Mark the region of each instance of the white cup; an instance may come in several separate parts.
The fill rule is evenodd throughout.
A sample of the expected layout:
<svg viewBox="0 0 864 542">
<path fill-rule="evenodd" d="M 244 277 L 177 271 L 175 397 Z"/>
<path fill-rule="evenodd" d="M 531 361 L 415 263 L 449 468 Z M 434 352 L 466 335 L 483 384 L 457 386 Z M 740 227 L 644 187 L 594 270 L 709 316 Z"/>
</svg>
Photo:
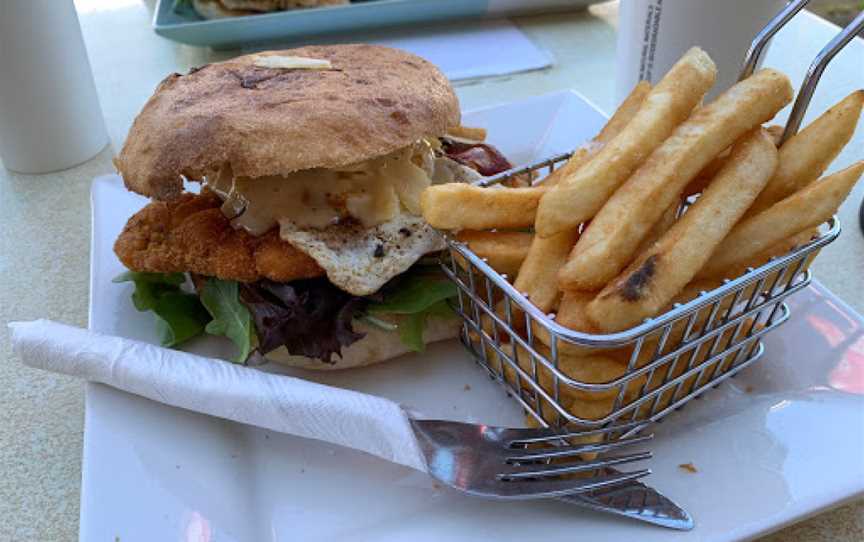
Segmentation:
<svg viewBox="0 0 864 542">
<path fill-rule="evenodd" d="M 655 84 L 691 46 L 699 46 L 711 56 L 718 68 L 718 79 L 706 99 L 711 99 L 734 84 L 738 77 L 746 51 L 755 36 L 768 21 L 786 5 L 786 0 L 622 0 L 620 4 L 617 50 L 616 94 L 620 102 L 639 80 L 647 80 Z"/>
<path fill-rule="evenodd" d="M 44 173 L 65 169 L 86 161 L 94 156 L 107 144 L 108 140 L 77 15 L 72 0 L 0 0 L 0 158 L 7 169 L 24 173 Z"/>
</svg>

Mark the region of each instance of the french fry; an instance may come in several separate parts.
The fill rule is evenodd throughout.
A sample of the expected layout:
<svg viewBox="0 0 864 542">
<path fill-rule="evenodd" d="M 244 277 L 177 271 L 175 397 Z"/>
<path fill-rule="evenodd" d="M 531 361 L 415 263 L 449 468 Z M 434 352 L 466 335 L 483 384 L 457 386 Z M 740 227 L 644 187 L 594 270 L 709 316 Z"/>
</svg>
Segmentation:
<svg viewBox="0 0 864 542">
<path fill-rule="evenodd" d="M 715 276 L 723 271 L 745 262 L 788 237 L 817 226 L 829 219 L 846 197 L 864 170 L 864 160 L 859 162 L 812 184 L 775 204 L 758 214 L 744 220 L 736 226 L 715 250 L 708 263 L 697 276 L 701 278 Z"/>
<path fill-rule="evenodd" d="M 560 297 L 556 276 L 558 272 L 565 262 L 570 251 L 578 238 L 578 231 L 574 229 L 565 231 L 545 239 L 534 236 L 526 257 L 518 271 L 514 285 L 516 289 L 526 295 L 531 302 L 541 310 L 548 313 L 554 309 Z"/>
<path fill-rule="evenodd" d="M 496 229 L 512 229 L 530 227 L 533 223 L 538 203 L 545 190 L 541 187 L 513 188 L 484 188 L 462 183 L 448 183 L 429 187 L 421 194 L 421 210 L 426 221 L 435 228 L 450 230 L 469 229 L 473 230 Z"/>
<path fill-rule="evenodd" d="M 615 138 L 608 142 L 598 154 L 571 176 L 564 178 L 543 197 L 539 206 L 535 228 L 538 236 L 547 237 L 572 228 L 589 219 L 599 210 L 610 196 L 653 150 L 657 148 L 690 113 L 714 82 L 717 68 L 705 52 L 693 47 L 673 66 L 662 80 L 649 92 L 637 114 Z"/>
<path fill-rule="evenodd" d="M 591 384 L 605 384 L 625 374 L 627 366 L 625 361 L 602 355 L 575 356 L 563 354 L 559 354 L 558 368 L 561 373 L 576 381 Z M 562 381 L 558 381 L 559 396 L 569 400 L 578 398 L 587 401 L 598 401 L 615 396 L 618 392 L 617 388 L 598 390 L 584 390 L 569 386 Z M 537 381 L 544 390 L 554 397 L 555 382 L 553 373 L 539 360 L 535 358 Z M 529 375 L 533 375 L 532 355 L 526 350 L 517 344 L 518 365 Z M 504 360 L 504 375 L 508 382 L 515 383 L 516 371 Z M 539 354 L 549 359 L 549 351 L 541 345 L 535 346 Z M 645 377 L 640 377 L 628 384 L 634 388 L 641 386 L 645 381 Z M 530 384 L 524 383 L 522 389 L 529 389 Z M 494 349 L 487 348 L 487 356 L 494 351 Z M 509 348 L 507 354 L 512 355 Z"/>
<path fill-rule="evenodd" d="M 716 157 L 699 173 L 695 179 L 688 184 L 684 191 L 684 198 L 696 194 L 701 193 L 714 177 L 726 163 L 731 151 L 731 146 Z M 774 143 L 775 147 L 779 147 L 780 139 L 784 131 L 784 127 L 779 125 L 771 125 L 764 128 Z"/>
<path fill-rule="evenodd" d="M 787 253 L 795 247 L 800 246 L 810 241 L 814 236 L 818 235 L 818 228 L 812 228 L 786 238 L 766 249 L 750 259 L 719 271 L 712 277 L 720 279 L 725 278 L 734 279 L 744 274 L 748 268 L 756 268 L 768 262 L 771 258 L 781 256 Z M 766 281 L 766 284 L 770 284 L 774 280 L 769 277 Z"/>
<path fill-rule="evenodd" d="M 729 89 L 714 102 L 699 109 L 665 141 L 599 211 L 576 244 L 567 263 L 558 275 L 561 289 L 595 290 L 603 287 L 626 267 L 634 256 L 634 252 L 665 210 L 679 198 L 685 186 L 716 156 L 740 137 L 771 117 L 792 99 L 792 89 L 787 76 L 774 70 L 764 69 Z"/>
<path fill-rule="evenodd" d="M 485 128 L 481 128 L 461 126 L 455 126 L 447 129 L 447 135 L 468 140 L 481 142 L 486 140 L 487 135 L 487 131 Z"/>
<path fill-rule="evenodd" d="M 851 138 L 853 134 L 864 104 L 864 90 L 858 90 L 847 96 L 786 142 L 780 149 L 780 164 L 776 173 L 748 212 L 748 216 L 753 216 L 818 179 Z"/>
<path fill-rule="evenodd" d="M 647 81 L 643 80 L 638 83 L 609 118 L 605 125 L 593 140 L 604 144 L 609 142 L 619 135 L 638 113 L 652 89 L 651 84 Z"/>
<path fill-rule="evenodd" d="M 765 128 L 774 143 L 775 147 L 779 148 L 782 136 L 784 132 L 784 126 L 774 124 L 776 125 L 770 125 Z"/>
<path fill-rule="evenodd" d="M 728 161 L 702 195 L 659 241 L 644 252 L 620 275 L 602 290 L 586 308 L 588 317 L 604 332 L 614 332 L 629 328 L 646 318 L 656 315 L 695 276 L 711 255 L 712 250 L 719 244 L 752 203 L 771 177 L 777 166 L 777 150 L 767 133 L 760 127 L 734 146 Z"/>
<path fill-rule="evenodd" d="M 585 308 L 597 293 L 593 292 L 565 292 L 561 297 L 555 317 L 557 323 L 572 330 L 587 333 L 599 333 L 598 329 L 588 319 L 585 313 Z M 608 355 L 616 358 L 626 363 L 626 353 L 620 349 L 605 350 L 601 351 L 595 348 L 578 345 L 564 340 L 559 340 L 557 344 L 558 353 L 574 356 L 582 356 L 598 354 Z M 551 349 L 553 339 L 546 329 L 538 324 L 532 327 L 535 338 Z"/>
<path fill-rule="evenodd" d="M 543 182 L 547 188 L 559 182 L 561 178 L 565 178 L 572 175 L 595 155 L 627 125 L 638 112 L 651 88 L 649 81 L 640 81 L 609 119 L 601 131 L 590 141 L 576 149 L 564 165 L 551 173 Z"/>
<path fill-rule="evenodd" d="M 512 176 L 508 179 L 501 182 L 500 186 L 515 188 L 525 188 L 533 186 L 533 180 L 536 176 L 532 173 L 523 173 Z"/>
<path fill-rule="evenodd" d="M 731 147 L 721 153 L 705 166 L 693 180 L 688 183 L 683 192 L 683 197 L 688 197 L 703 192 L 711 181 L 725 164 L 730 154 Z"/>
<path fill-rule="evenodd" d="M 599 329 L 594 324 L 587 316 L 586 307 L 596 296 L 596 292 L 572 291 L 565 291 L 562 297 L 556 317 L 556 322 L 567 328 L 588 333 L 599 333 Z"/>
<path fill-rule="evenodd" d="M 635 252 L 637 254 L 641 254 L 652 246 L 674 225 L 677 218 L 677 215 L 680 204 L 676 201 L 665 210 L 661 216 L 660 220 L 653 226 L 646 237 L 639 246 Z"/>
<path fill-rule="evenodd" d="M 574 227 L 558 233 L 545 239 L 535 236 L 528 254 L 517 275 L 515 287 L 526 295 L 538 308 L 548 313 L 556 306 L 560 295 L 557 284 L 557 274 L 564 263 L 578 236 L 578 229 Z M 595 147 L 604 145 L 622 131 L 638 111 L 650 89 L 650 85 L 646 80 L 637 85 L 612 116 L 602 130 L 592 141 Z M 587 147 L 581 147 L 558 172 L 570 169 L 571 174 L 587 161 L 593 151 L 589 151 Z M 555 179 L 543 180 L 544 185 L 550 181 Z"/>
<path fill-rule="evenodd" d="M 531 233 L 523 232 L 463 230 L 457 234 L 456 238 L 464 243 L 478 256 L 486 259 L 488 264 L 499 273 L 515 276 L 527 255 L 533 237 Z"/>
<path fill-rule="evenodd" d="M 717 347 L 709 356 L 710 348 L 700 344 L 698 348 L 687 350 L 671 360 L 664 363 L 655 369 L 645 390 L 646 394 L 656 390 L 670 379 L 681 377 L 690 365 L 696 367 L 704 365 L 709 374 L 720 365 L 722 370 L 728 369 L 738 354 L 738 349 L 718 359 L 710 362 L 708 360 L 722 350 L 722 346 Z M 612 413 L 615 399 L 613 395 L 590 401 L 584 397 L 572 397 L 567 408 L 571 414 L 584 419 L 599 420 Z M 675 386 L 659 394 L 655 411 L 669 406 L 674 399 L 678 400 L 695 389 L 698 373 L 684 379 L 681 385 L 681 391 L 675 396 Z M 642 375 L 629 384 L 622 405 L 630 402 L 638 398 L 648 376 Z M 734 326 L 723 331 L 715 343 L 719 345 L 729 344 L 735 331 Z M 654 405 L 654 399 L 644 402 L 638 409 L 638 417 L 646 417 Z M 751 318 L 747 318 L 738 334 L 740 335 L 755 325 Z M 637 367 L 642 367 L 652 360 L 649 356 L 637 363 Z M 701 385 L 706 384 L 706 377 L 697 382 Z M 638 382 L 639 386 L 631 385 Z"/>
<path fill-rule="evenodd" d="M 572 445 L 576 445 L 594 443 L 600 443 L 604 441 L 605 435 L 601 433 L 593 433 L 570 437 L 566 440 Z M 540 401 L 540 407 L 541 415 L 546 423 L 550 426 L 554 426 L 556 419 L 554 410 L 547 403 Z M 544 427 L 530 414 L 526 414 L 525 419 L 526 428 L 539 428 Z M 598 452 L 583 452 L 578 455 L 585 461 L 591 461 L 598 457 Z M 579 472 L 563 475 L 567 477 L 584 477 L 592 474 L 590 472 Z M 569 402 L 561 400 L 561 404 L 567 411 L 571 410 Z"/>
</svg>

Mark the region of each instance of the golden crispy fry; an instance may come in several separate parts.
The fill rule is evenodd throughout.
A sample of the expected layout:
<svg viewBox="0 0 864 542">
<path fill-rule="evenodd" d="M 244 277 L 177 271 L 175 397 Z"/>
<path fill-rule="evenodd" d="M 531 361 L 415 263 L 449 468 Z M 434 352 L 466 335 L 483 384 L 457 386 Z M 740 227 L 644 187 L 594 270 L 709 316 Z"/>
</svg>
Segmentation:
<svg viewBox="0 0 864 542">
<path fill-rule="evenodd" d="M 788 237 L 817 226 L 830 218 L 848 194 L 864 170 L 864 161 L 859 161 L 851 166 L 814 183 L 738 224 L 715 250 L 708 263 L 698 275 L 700 277 L 711 277 L 745 262 Z"/>
<path fill-rule="evenodd" d="M 565 291 L 562 297 L 556 317 L 556 322 L 567 328 L 588 333 L 599 333 L 599 330 L 588 317 L 586 311 L 586 307 L 596 296 L 597 292 L 571 291 Z"/>
<path fill-rule="evenodd" d="M 547 188 L 563 179 L 572 175 L 595 155 L 610 141 L 619 134 L 638 112 L 651 88 L 650 82 L 644 80 L 639 82 L 622 102 L 618 108 L 609 119 L 601 131 L 590 141 L 576 149 L 565 165 L 556 170 L 543 181 Z"/>
<path fill-rule="evenodd" d="M 690 364 L 693 367 L 705 366 L 709 375 L 719 367 L 720 372 L 726 371 L 738 355 L 738 349 L 716 360 L 708 361 L 710 357 L 719 353 L 729 343 L 735 330 L 734 326 L 725 330 L 716 342 L 715 352 L 709 353 L 710 346 L 701 345 L 695 352 L 691 349 L 663 364 L 655 370 L 644 392 L 645 395 L 659 388 L 665 381 L 682 376 Z M 573 397 L 568 404 L 568 412 L 583 419 L 596 420 L 602 419 L 613 412 L 615 396 L 611 396 L 595 400 L 588 400 L 583 397 Z M 697 383 L 698 372 L 684 379 L 678 392 L 675 387 L 660 393 L 655 411 L 666 407 L 694 390 Z M 632 381 L 640 385 L 628 385 L 623 404 L 627 404 L 640 396 L 646 377 L 643 376 Z M 643 418 L 647 416 L 654 405 L 654 398 L 638 407 L 638 416 Z M 756 329 L 761 326 L 754 325 L 752 318 L 747 318 L 738 334 L 738 338 L 752 328 Z M 645 358 L 641 356 L 637 366 L 644 366 L 653 357 L 653 351 L 647 343 L 643 348 L 643 353 L 651 350 Z M 698 381 L 698 385 L 704 385 L 709 378 L 705 377 Z"/>
<path fill-rule="evenodd" d="M 647 81 L 643 80 L 636 84 L 631 92 L 621 103 L 598 134 L 593 140 L 604 144 L 609 142 L 619 135 L 638 113 L 652 89 L 651 84 Z"/>
<path fill-rule="evenodd" d="M 450 183 L 428 187 L 421 196 L 421 207 L 423 215 L 427 222 L 435 228 L 451 230 L 469 229 L 473 230 L 496 229 L 511 229 L 528 227 L 533 224 L 538 203 L 545 190 L 541 187 L 515 188 L 484 188 L 462 183 Z"/>
<path fill-rule="evenodd" d="M 515 287 L 522 292 L 541 310 L 548 313 L 554 309 L 560 296 L 557 283 L 557 274 L 564 263 L 578 236 L 578 228 L 571 228 L 546 238 L 535 236 L 528 255 L 518 273 Z M 637 113 L 651 87 L 647 80 L 639 83 L 612 116 L 602 130 L 592 141 L 593 147 L 583 147 L 576 151 L 567 164 L 555 172 L 564 172 L 565 176 L 572 173 L 588 160 L 593 153 L 617 135 Z M 544 185 L 552 179 L 546 178 Z"/>
<path fill-rule="evenodd" d="M 851 138 L 864 105 L 864 90 L 858 90 L 849 95 L 787 141 L 780 149 L 780 162 L 777 172 L 754 203 L 747 216 L 753 216 L 818 179 Z"/>
<path fill-rule="evenodd" d="M 539 236 L 547 237 L 576 226 L 594 216 L 610 196 L 645 159 L 653 150 L 657 148 L 690 113 L 714 82 L 716 75 L 716 66 L 702 49 L 693 48 L 683 56 L 648 94 L 638 112 L 620 133 L 615 137 L 592 159 L 571 176 L 564 179 L 544 196 L 539 207 L 535 229 Z"/>
<path fill-rule="evenodd" d="M 775 146 L 779 148 L 781 139 L 784 132 L 784 126 L 775 124 L 765 127 L 766 132 L 768 133 L 772 140 Z"/>
<path fill-rule="evenodd" d="M 605 436 L 599 433 L 571 437 L 566 440 L 573 445 L 603 442 Z M 545 402 L 540 402 L 541 415 L 548 426 L 554 426 L 557 412 Z M 529 413 L 525 418 L 526 427 L 533 428 L 538 428 L 545 427 L 538 422 L 533 415 Z M 596 452 L 586 452 L 578 454 L 584 461 L 590 461 L 595 459 L 600 455 Z M 582 472 L 565 475 L 572 477 L 591 475 L 590 473 Z M 561 404 L 566 410 L 571 411 L 568 401 L 562 400 Z"/>
<path fill-rule="evenodd" d="M 531 187 L 533 183 L 533 179 L 535 178 L 535 173 L 521 173 L 513 176 L 506 180 L 501 182 L 499 185 L 512 188 L 520 188 Z"/>
<path fill-rule="evenodd" d="M 641 254 L 652 246 L 674 225 L 677 219 L 677 215 L 680 204 L 676 201 L 665 210 L 661 216 L 660 220 L 653 226 L 646 237 L 639 246 L 635 252 L 637 254 Z"/>
<path fill-rule="evenodd" d="M 133 271 L 162 273 L 187 272 L 230 280 L 249 282 L 265 278 L 281 282 L 323 276 L 324 272 L 311 258 L 279 238 L 277 228 L 261 236 L 255 237 L 242 230 L 235 230 L 220 210 L 221 201 L 215 194 L 205 192 L 199 195 L 187 193 L 170 202 L 152 202 L 130 218 L 114 245 L 115 252 L 123 264 Z"/>
<path fill-rule="evenodd" d="M 688 197 L 700 193 L 704 190 L 726 163 L 730 153 L 731 147 L 718 155 L 707 165 L 698 174 L 685 188 L 683 192 L 683 197 Z"/>
<path fill-rule="evenodd" d="M 601 355 L 575 356 L 560 354 L 558 368 L 561 373 L 576 381 L 591 384 L 606 384 L 625 374 L 627 366 L 625 361 Z M 577 398 L 588 401 L 599 401 L 617 394 L 617 388 L 602 390 L 584 390 L 569 386 L 562 381 L 558 381 L 559 397 L 567 401 Z M 536 367 L 537 382 L 550 396 L 554 397 L 555 382 L 552 372 L 536 357 L 533 362 Z M 529 375 L 533 375 L 532 358 L 528 351 L 517 344 L 518 365 Z M 504 375 L 508 382 L 515 383 L 516 371 L 503 360 Z M 548 359 L 550 351 L 542 345 L 536 345 L 537 352 Z M 634 388 L 643 384 L 646 378 L 636 379 L 633 384 Z M 512 349 L 509 345 L 504 351 L 512 358 Z M 487 356 L 497 354 L 492 348 L 487 348 Z M 525 383 L 522 377 L 522 389 L 530 389 L 530 384 Z M 495 361 L 492 366 L 498 366 Z"/>
<path fill-rule="evenodd" d="M 735 85 L 710 104 L 699 109 L 668 138 L 612 197 L 594 218 L 577 243 L 559 277 L 562 289 L 591 290 L 600 289 L 625 268 L 634 256 L 634 252 L 665 210 L 679 198 L 685 186 L 716 156 L 740 137 L 771 117 L 792 98 L 792 90 L 788 78 L 779 72 L 769 69 L 762 69 L 751 77 Z"/>
<path fill-rule="evenodd" d="M 684 198 L 696 194 L 701 193 L 714 177 L 726 163 L 731 151 L 731 146 L 716 157 L 699 173 L 695 179 L 688 184 L 684 191 Z M 768 125 L 765 129 L 776 147 L 779 147 L 779 143 L 785 127 L 778 125 Z"/>
<path fill-rule="evenodd" d="M 588 317 L 604 332 L 619 331 L 636 325 L 644 319 L 656 315 L 696 275 L 719 244 L 752 203 L 773 174 L 777 166 L 777 151 L 768 134 L 759 128 L 735 145 L 728 161 L 702 195 L 659 241 L 642 254 L 620 275 L 602 290 L 587 307 Z"/>
<path fill-rule="evenodd" d="M 533 235 L 527 232 L 487 231 L 464 230 L 457 234 L 457 239 L 467 244 L 468 248 L 480 257 L 486 259 L 488 264 L 499 273 L 515 276 L 527 254 L 532 241 Z"/>
<path fill-rule="evenodd" d="M 594 324 L 589 321 L 585 313 L 585 307 L 595 297 L 596 292 L 571 292 L 565 291 L 561 297 L 555 317 L 557 323 L 572 330 L 587 333 L 601 333 Z M 620 349 L 603 350 L 601 351 L 596 348 L 582 346 L 560 339 L 557 346 L 559 354 L 565 354 L 573 356 L 581 356 L 601 354 L 616 358 L 626 363 L 626 352 Z M 551 348 L 553 339 L 543 326 L 533 325 L 533 334 L 541 343 Z"/>
<path fill-rule="evenodd" d="M 518 272 L 514 285 L 516 289 L 526 295 L 531 302 L 541 310 L 547 313 L 554 309 L 560 296 L 557 282 L 555 278 L 559 269 L 563 266 L 571 249 L 576 241 L 579 233 L 575 230 L 569 230 L 544 239 L 534 237 L 527 255 Z"/>
<path fill-rule="evenodd" d="M 481 142 L 486 140 L 487 135 L 487 130 L 484 128 L 480 128 L 461 126 L 455 126 L 447 129 L 447 135 L 464 139 Z"/>
<path fill-rule="evenodd" d="M 812 228 L 786 238 L 758 254 L 750 259 L 730 267 L 717 272 L 714 277 L 720 279 L 725 278 L 734 279 L 744 274 L 748 268 L 756 268 L 768 262 L 771 258 L 783 255 L 787 253 L 795 247 L 800 246 L 810 241 L 813 237 L 818 235 L 818 228 Z M 770 285 L 773 281 L 770 275 L 765 283 Z M 811 254 L 810 260 L 816 255 Z"/>
<path fill-rule="evenodd" d="M 530 183 L 523 178 L 512 185 L 523 189 L 519 191 L 509 191 L 505 194 L 498 193 L 499 189 L 483 189 L 461 185 L 441 185 L 432 187 L 425 192 L 422 202 L 427 202 L 423 209 L 424 216 L 431 225 L 444 229 L 482 229 L 527 227 L 533 225 L 538 201 L 545 189 L 555 183 L 560 177 L 576 170 L 589 159 L 631 119 L 650 88 L 650 83 L 639 84 L 612 117 L 597 137 L 588 145 L 578 149 L 566 164 L 551 174 L 537 187 L 529 187 Z M 461 212 L 453 212 L 457 208 Z"/>
</svg>

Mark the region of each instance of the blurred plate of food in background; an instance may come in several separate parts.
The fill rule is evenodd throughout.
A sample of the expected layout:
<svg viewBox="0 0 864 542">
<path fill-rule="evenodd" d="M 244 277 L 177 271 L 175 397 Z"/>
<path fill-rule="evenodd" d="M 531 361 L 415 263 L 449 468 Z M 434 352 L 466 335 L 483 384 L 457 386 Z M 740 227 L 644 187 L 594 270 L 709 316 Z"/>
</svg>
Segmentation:
<svg viewBox="0 0 864 542">
<path fill-rule="evenodd" d="M 257 0 L 159 0 L 153 20 L 154 31 L 163 37 L 186 44 L 219 48 L 233 48 L 251 43 L 277 40 L 292 41 L 318 36 L 420 24 L 428 24 L 549 11 L 562 11 L 584 8 L 600 0 Z"/>
</svg>

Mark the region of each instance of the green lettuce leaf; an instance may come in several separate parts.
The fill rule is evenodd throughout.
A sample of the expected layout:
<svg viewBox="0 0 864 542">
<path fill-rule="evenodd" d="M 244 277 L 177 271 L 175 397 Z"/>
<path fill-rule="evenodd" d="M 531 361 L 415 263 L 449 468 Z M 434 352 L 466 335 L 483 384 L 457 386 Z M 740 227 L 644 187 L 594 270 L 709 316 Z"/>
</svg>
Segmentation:
<svg viewBox="0 0 864 542">
<path fill-rule="evenodd" d="M 457 287 L 443 275 L 437 267 L 417 266 L 382 290 L 383 299 L 369 304 L 366 311 L 369 316 L 388 314 L 403 315 L 397 329 L 401 342 L 414 351 L 421 352 L 426 348 L 422 337 L 429 317 L 453 317 L 455 314 L 446 301 L 457 296 Z"/>
<path fill-rule="evenodd" d="M 152 309 L 156 317 L 156 327 L 160 342 L 163 346 L 172 347 L 180 344 L 203 333 L 210 316 L 204 308 L 196 295 L 178 291 L 161 294 Z"/>
<path fill-rule="evenodd" d="M 439 302 L 457 295 L 457 286 L 439 273 L 430 273 L 426 271 L 410 273 L 385 292 L 383 301 L 370 303 L 367 312 L 371 314 L 415 314 L 420 313 Z"/>
<path fill-rule="evenodd" d="M 399 336 L 402 343 L 413 351 L 422 353 L 425 349 L 425 344 L 423 340 L 423 334 L 428 316 L 427 312 L 421 312 L 408 315 L 402 320 L 398 327 Z"/>
<path fill-rule="evenodd" d="M 206 282 L 200 293 L 201 301 L 213 319 L 206 325 L 205 331 L 209 334 L 225 336 L 233 342 L 237 348 L 237 355 L 232 359 L 236 362 L 245 362 L 253 348 L 254 336 L 255 331 L 249 310 L 240 302 L 238 282 L 210 278 Z"/>
<path fill-rule="evenodd" d="M 135 287 L 132 297 L 134 306 L 140 311 L 151 311 L 155 314 L 157 334 L 162 345 L 172 347 L 180 344 L 204 332 L 205 327 L 211 318 L 197 296 L 183 291 L 180 286 L 185 282 L 185 275 L 181 273 L 162 274 L 158 273 L 143 273 L 128 271 L 113 279 L 114 283 L 133 282 Z"/>
<path fill-rule="evenodd" d="M 449 305 L 446 300 L 441 300 L 422 311 L 407 315 L 399 325 L 398 330 L 401 342 L 415 352 L 423 352 L 425 349 L 425 344 L 423 340 L 423 335 L 427 321 L 430 317 L 445 318 L 453 318 L 455 314 Z"/>
</svg>

